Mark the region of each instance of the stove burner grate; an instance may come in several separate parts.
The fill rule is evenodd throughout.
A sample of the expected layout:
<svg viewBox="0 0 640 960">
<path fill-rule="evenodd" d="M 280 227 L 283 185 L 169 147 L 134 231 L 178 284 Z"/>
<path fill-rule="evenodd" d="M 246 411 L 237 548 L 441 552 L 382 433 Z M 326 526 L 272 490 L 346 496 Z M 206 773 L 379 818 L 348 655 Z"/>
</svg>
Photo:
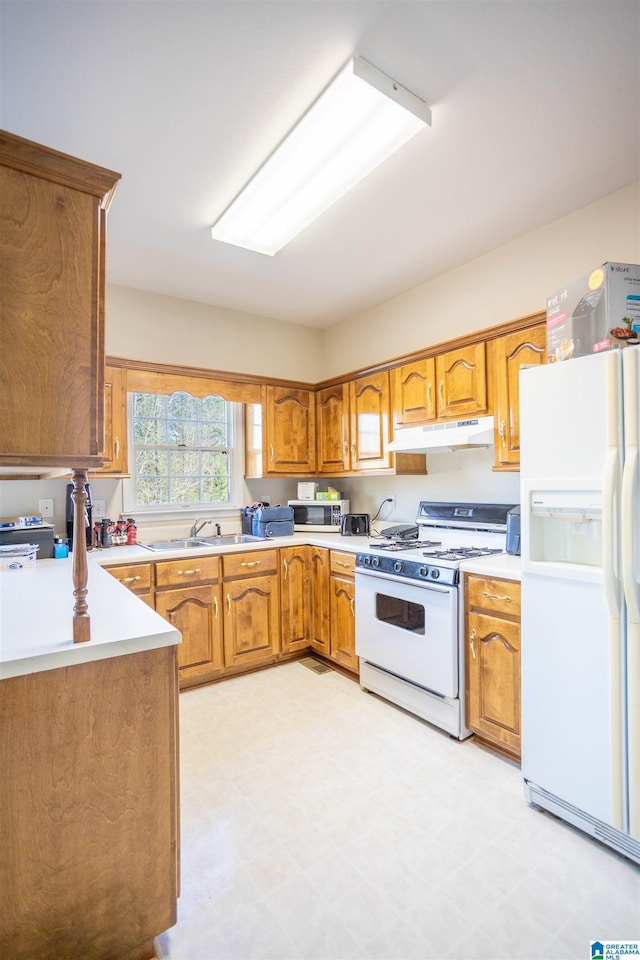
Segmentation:
<svg viewBox="0 0 640 960">
<path fill-rule="evenodd" d="M 498 548 L 474 547 L 462 547 L 458 548 L 452 548 L 445 550 L 431 550 L 423 552 L 423 556 L 452 561 L 462 560 L 502 553 L 502 549 Z"/>
<path fill-rule="evenodd" d="M 374 549 L 394 552 L 436 547 L 441 546 L 442 542 L 440 541 L 424 540 L 420 541 L 414 538 L 409 539 L 395 540 L 386 540 L 383 542 L 377 542 L 369 543 L 369 548 Z"/>
</svg>

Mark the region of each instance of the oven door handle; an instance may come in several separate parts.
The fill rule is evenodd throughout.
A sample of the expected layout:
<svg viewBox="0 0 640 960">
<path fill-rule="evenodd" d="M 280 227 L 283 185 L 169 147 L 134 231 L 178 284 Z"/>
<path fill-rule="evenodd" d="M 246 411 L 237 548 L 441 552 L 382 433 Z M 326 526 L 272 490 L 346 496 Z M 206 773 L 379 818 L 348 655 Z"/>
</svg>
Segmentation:
<svg viewBox="0 0 640 960">
<path fill-rule="evenodd" d="M 430 581 L 416 580 L 411 578 L 395 576 L 391 574 L 377 572 L 356 568 L 355 573 L 356 587 L 358 582 L 358 577 L 364 577 L 368 580 L 376 580 L 382 583 L 387 582 L 391 582 L 401 584 L 414 589 L 431 591 L 445 594 L 457 591 L 457 586 L 453 585 L 440 585 Z"/>
</svg>

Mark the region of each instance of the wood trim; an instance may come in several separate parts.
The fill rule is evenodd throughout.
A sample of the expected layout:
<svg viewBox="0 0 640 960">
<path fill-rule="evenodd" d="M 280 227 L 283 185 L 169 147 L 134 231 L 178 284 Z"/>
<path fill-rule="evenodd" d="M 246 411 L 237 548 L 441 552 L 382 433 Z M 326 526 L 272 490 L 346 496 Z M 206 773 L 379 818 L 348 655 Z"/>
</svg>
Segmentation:
<svg viewBox="0 0 640 960">
<path fill-rule="evenodd" d="M 180 365 L 175 365 L 108 356 L 105 363 L 109 366 L 127 369 L 127 387 L 129 391 L 172 392 L 185 386 L 175 386 L 168 390 L 169 378 L 189 378 L 195 390 L 203 390 L 193 395 L 205 396 L 213 391 L 231 401 L 235 400 L 244 403 L 262 403 L 261 389 L 262 385 L 285 386 L 311 390 L 316 390 L 344 383 L 363 376 L 368 376 L 480 342 L 487 342 L 546 321 L 546 314 L 544 310 L 505 323 L 469 333 L 448 341 L 444 341 L 372 366 L 341 374 L 335 377 L 315 383 L 281 379 Z"/>
</svg>

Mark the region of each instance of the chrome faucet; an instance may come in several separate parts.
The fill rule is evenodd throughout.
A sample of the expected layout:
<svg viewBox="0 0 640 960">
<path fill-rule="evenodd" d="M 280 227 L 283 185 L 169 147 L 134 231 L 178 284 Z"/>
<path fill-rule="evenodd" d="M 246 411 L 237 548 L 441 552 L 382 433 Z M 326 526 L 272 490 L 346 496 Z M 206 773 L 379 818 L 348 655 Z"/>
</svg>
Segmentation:
<svg viewBox="0 0 640 960">
<path fill-rule="evenodd" d="M 200 523 L 199 518 L 196 518 L 191 528 L 191 537 L 193 538 L 197 537 L 200 531 L 208 524 L 212 523 L 213 520 L 207 519 Z"/>
</svg>

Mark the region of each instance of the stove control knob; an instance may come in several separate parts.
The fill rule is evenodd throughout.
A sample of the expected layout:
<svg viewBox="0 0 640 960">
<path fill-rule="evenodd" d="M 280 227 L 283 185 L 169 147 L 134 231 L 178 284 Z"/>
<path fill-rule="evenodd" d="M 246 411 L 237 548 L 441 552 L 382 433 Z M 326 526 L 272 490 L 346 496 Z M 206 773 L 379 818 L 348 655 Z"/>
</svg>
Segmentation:
<svg viewBox="0 0 640 960">
<path fill-rule="evenodd" d="M 428 577 L 429 575 L 429 568 L 426 566 L 421 566 L 419 569 L 419 575 L 423 577 Z"/>
<path fill-rule="evenodd" d="M 394 571 L 398 573 L 402 572 L 403 566 L 402 562 L 400 560 L 396 560 L 398 561 L 395 561 L 393 567 Z"/>
<path fill-rule="evenodd" d="M 370 561 L 372 566 L 374 567 L 378 567 L 380 562 L 378 557 L 374 556 L 370 559 Z"/>
<path fill-rule="evenodd" d="M 371 557 L 367 556 L 366 555 L 363 559 L 363 561 L 366 566 L 370 566 L 371 564 Z"/>
<path fill-rule="evenodd" d="M 440 576 L 440 570 L 437 568 L 433 568 L 431 571 L 431 577 L 434 579 L 438 579 Z"/>
</svg>

